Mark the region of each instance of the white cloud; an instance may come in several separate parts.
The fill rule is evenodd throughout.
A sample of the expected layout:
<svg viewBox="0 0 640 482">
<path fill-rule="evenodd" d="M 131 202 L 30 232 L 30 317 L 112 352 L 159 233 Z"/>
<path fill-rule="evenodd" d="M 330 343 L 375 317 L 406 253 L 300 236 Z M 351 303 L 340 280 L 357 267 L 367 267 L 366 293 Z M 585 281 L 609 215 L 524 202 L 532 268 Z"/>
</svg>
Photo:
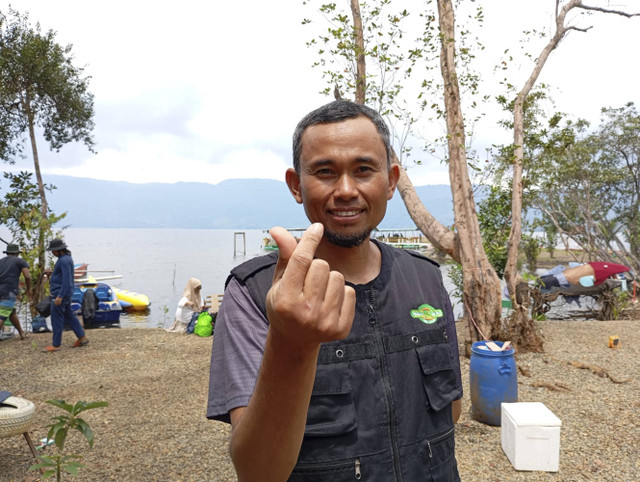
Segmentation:
<svg viewBox="0 0 640 482">
<path fill-rule="evenodd" d="M 226 179 L 237 178 L 259 178 L 284 180 L 284 173 L 289 166 L 286 160 L 271 152 L 249 149 L 233 151 L 221 161 L 214 164 L 198 159 L 176 156 L 171 150 L 160 144 L 151 149 L 147 143 L 135 142 L 127 146 L 126 150 L 122 151 L 111 149 L 102 150 L 98 155 L 88 158 L 80 165 L 67 168 L 60 167 L 48 169 L 49 174 L 66 175 L 136 183 L 155 182 L 171 183 L 178 182 L 203 182 L 216 184 Z"/>
<path fill-rule="evenodd" d="M 215 183 L 227 178 L 263 177 L 282 180 L 290 161 L 290 137 L 297 121 L 307 112 L 330 99 L 317 94 L 323 86 L 320 70 L 311 68 L 314 52 L 304 47 L 313 30 L 300 24 L 303 17 L 313 16 L 313 5 L 304 7 L 299 1 L 278 9 L 273 2 L 250 0 L 240 3 L 184 0 L 178 4 L 149 1 L 88 2 L 84 0 L 12 0 L 11 7 L 30 14 L 32 23 L 39 21 L 45 30 L 55 29 L 59 43 L 72 43 L 77 65 L 86 65 L 86 74 L 92 76 L 90 87 L 95 96 L 97 156 L 88 152 L 83 146 L 66 146 L 59 154 L 49 153 L 42 140 L 39 148 L 44 172 L 95 178 L 141 182 L 203 181 Z M 580 21 L 595 27 L 587 33 L 572 32 L 552 55 L 539 80 L 552 85 L 558 109 L 596 122 L 602 106 L 620 106 L 629 101 L 640 102 L 637 86 L 639 66 L 630 53 L 640 40 L 639 20 L 595 15 Z M 482 59 L 484 80 L 495 83 L 502 78 L 491 69 L 507 47 L 518 57 L 522 29 L 535 28 L 550 31 L 552 2 L 539 3 L 526 0 L 484 2 L 486 24 L 483 35 L 487 48 Z M 446 166 L 423 158 L 423 166 L 410 169 L 409 174 L 415 184 L 449 183 Z M 485 144 L 509 141 L 495 125 L 502 115 L 496 109 L 478 127 L 474 136 Z M 519 87 L 530 70 L 530 65 L 523 62 L 513 81 Z M 415 18 L 424 4 L 417 0 L 406 0 Z M 537 55 L 540 45 L 532 38 L 527 50 Z M 438 127 L 420 129 L 431 135 L 442 130 Z"/>
</svg>

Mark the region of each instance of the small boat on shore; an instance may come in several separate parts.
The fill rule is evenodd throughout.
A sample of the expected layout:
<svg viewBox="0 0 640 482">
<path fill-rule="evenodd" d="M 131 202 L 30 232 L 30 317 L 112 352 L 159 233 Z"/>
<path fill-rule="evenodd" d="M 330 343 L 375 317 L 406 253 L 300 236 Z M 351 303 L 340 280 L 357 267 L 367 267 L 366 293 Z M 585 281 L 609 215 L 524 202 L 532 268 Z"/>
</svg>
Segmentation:
<svg viewBox="0 0 640 482">
<path fill-rule="evenodd" d="M 82 263 L 80 264 L 75 264 L 74 267 L 74 279 L 79 279 L 87 277 L 88 263 Z"/>
<path fill-rule="evenodd" d="M 124 289 L 109 286 L 109 288 L 113 294 L 115 300 L 119 303 L 122 310 L 135 311 L 142 311 L 148 309 L 151 304 L 147 295 Z M 89 276 L 86 278 L 76 280 L 76 285 L 89 284 L 110 280 L 123 278 L 121 275 L 112 275 L 108 276 L 98 277 Z"/>
<path fill-rule="evenodd" d="M 74 289 L 71 299 L 71 309 L 77 314 L 82 316 L 85 327 L 89 327 L 99 325 L 111 325 L 119 323 L 119 320 L 122 308 L 111 287 L 104 283 L 93 281 L 85 281 L 80 283 L 76 283 Z"/>
<path fill-rule="evenodd" d="M 595 285 L 600 285 L 610 278 L 617 278 L 617 275 L 631 271 L 629 267 L 617 263 L 596 261 L 577 265 L 569 268 L 559 265 L 537 279 L 536 282 L 541 288 L 541 292 L 547 292 L 557 288 L 567 288 L 571 286 L 589 288 Z"/>
</svg>

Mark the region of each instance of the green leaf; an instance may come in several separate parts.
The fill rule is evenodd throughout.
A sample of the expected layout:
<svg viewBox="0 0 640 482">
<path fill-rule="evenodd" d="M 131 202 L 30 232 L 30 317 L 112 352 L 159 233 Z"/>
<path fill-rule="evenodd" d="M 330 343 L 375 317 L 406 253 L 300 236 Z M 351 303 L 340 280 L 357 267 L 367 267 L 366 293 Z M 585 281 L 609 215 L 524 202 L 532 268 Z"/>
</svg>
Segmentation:
<svg viewBox="0 0 640 482">
<path fill-rule="evenodd" d="M 78 401 L 73 408 L 73 414 L 75 415 L 87 410 L 103 407 L 107 407 L 109 402 L 103 401 L 90 402 Z"/>
<path fill-rule="evenodd" d="M 47 400 L 46 403 L 56 406 L 68 412 L 68 413 L 72 413 L 73 407 L 73 406 L 67 403 L 63 400 L 57 399 L 53 399 L 51 400 Z"/>
<path fill-rule="evenodd" d="M 81 432 L 88 442 L 90 447 L 93 448 L 94 438 L 91 428 L 83 419 L 76 419 L 77 426 L 77 430 Z"/>
<path fill-rule="evenodd" d="M 66 440 L 67 432 L 68 429 L 65 427 L 63 427 L 55 433 L 54 440 L 55 445 L 62 451 L 64 449 L 64 445 Z"/>
<path fill-rule="evenodd" d="M 65 456 L 61 462 L 61 466 L 65 469 L 64 470 L 73 475 L 77 475 L 79 469 L 84 467 L 85 465 L 78 460 L 70 460 L 73 459 L 81 459 L 81 456 L 74 454 L 70 454 L 72 455 Z"/>
</svg>

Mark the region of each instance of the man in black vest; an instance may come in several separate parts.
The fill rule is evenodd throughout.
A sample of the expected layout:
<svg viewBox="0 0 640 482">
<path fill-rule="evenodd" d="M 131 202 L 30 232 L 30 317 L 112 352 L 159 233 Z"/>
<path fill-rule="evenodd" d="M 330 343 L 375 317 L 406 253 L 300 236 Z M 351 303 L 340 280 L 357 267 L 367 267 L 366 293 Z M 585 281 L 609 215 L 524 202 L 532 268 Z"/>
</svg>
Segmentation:
<svg viewBox="0 0 640 482">
<path fill-rule="evenodd" d="M 398 480 L 459 480 L 454 453 L 454 423 L 459 418 L 462 390 L 453 313 L 437 264 L 417 254 L 389 247 L 370 238 L 370 233 L 382 220 L 399 178 L 399 166 L 392 165 L 389 131 L 379 114 L 367 107 L 346 101 L 335 101 L 310 113 L 297 125 L 293 145 L 294 167 L 286 171 L 286 181 L 295 200 L 303 206 L 311 224 L 299 242 L 283 227 L 270 230 L 280 250 L 277 259 L 274 255 L 253 259 L 232 270 L 218 317 L 212 352 L 208 417 L 232 423 L 231 455 L 239 480 L 282 481 Z"/>
<path fill-rule="evenodd" d="M 9 318 L 11 323 L 17 330 L 21 339 L 24 340 L 26 336 L 22 328 L 18 317 L 15 310 L 15 304 L 18 293 L 20 276 L 24 276 L 26 290 L 30 290 L 30 282 L 31 280 L 28 263 L 18 256 L 20 251 L 18 246 L 14 244 L 8 244 L 4 253 L 8 255 L 0 260 L 0 331 L 3 327 L 6 319 Z"/>
</svg>

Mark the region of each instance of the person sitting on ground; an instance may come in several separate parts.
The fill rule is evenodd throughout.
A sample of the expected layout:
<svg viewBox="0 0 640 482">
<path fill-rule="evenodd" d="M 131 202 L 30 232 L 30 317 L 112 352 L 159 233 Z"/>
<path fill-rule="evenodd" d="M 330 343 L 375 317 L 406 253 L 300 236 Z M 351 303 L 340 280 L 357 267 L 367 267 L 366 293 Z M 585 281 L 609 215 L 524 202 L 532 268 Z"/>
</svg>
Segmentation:
<svg viewBox="0 0 640 482">
<path fill-rule="evenodd" d="M 201 296 L 201 281 L 195 278 L 190 278 L 188 281 L 177 307 L 173 325 L 165 331 L 172 332 L 185 333 L 193 317 L 198 315 L 203 310 L 203 304 Z"/>
<path fill-rule="evenodd" d="M 53 239 L 49 244 L 46 251 L 51 251 L 54 256 L 58 258 L 50 278 L 51 306 L 51 321 L 53 332 L 52 345 L 45 348 L 46 352 L 55 352 L 61 349 L 62 335 L 65 321 L 67 322 L 78 338 L 72 347 L 81 347 L 87 345 L 89 341 L 80 322 L 71 308 L 71 298 L 74 288 L 74 264 L 71 253 L 62 239 Z"/>
<path fill-rule="evenodd" d="M 20 249 L 16 244 L 8 244 L 4 253 L 8 255 L 0 260 L 0 330 L 2 330 L 6 319 L 9 318 L 11 323 L 17 330 L 21 340 L 25 340 L 26 336 L 22 328 L 15 309 L 15 305 L 19 289 L 20 274 L 24 275 L 26 290 L 29 291 L 31 278 L 28 263 L 18 256 Z"/>
</svg>

